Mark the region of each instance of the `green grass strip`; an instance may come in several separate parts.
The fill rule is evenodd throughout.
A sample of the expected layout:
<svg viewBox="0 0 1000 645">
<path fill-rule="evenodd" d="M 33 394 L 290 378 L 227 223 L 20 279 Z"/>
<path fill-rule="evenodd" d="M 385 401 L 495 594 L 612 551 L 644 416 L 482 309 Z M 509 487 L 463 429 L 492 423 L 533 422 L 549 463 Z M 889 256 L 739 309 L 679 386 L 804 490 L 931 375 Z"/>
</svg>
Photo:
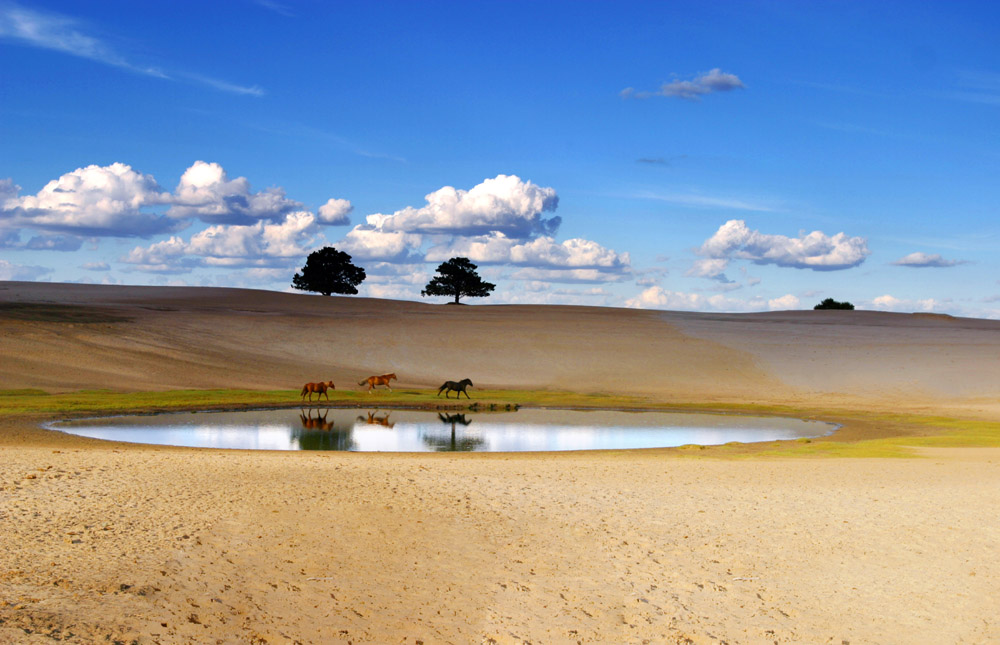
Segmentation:
<svg viewBox="0 0 1000 645">
<path fill-rule="evenodd" d="M 481 412 L 504 410 L 508 406 L 589 408 L 727 413 L 761 416 L 782 416 L 840 423 L 844 428 L 830 437 L 747 444 L 732 443 L 721 446 L 684 446 L 671 452 L 688 457 L 732 458 L 761 457 L 846 457 L 855 458 L 914 457 L 909 447 L 1000 447 L 1000 423 L 933 416 L 744 404 L 723 404 L 710 402 L 666 403 L 649 398 L 596 393 L 590 394 L 544 390 L 476 390 L 473 400 L 438 397 L 435 390 L 396 388 L 392 393 L 382 388 L 370 394 L 363 390 L 335 390 L 329 400 L 313 406 L 404 407 L 471 409 Z M 235 390 L 231 389 L 130 392 L 94 390 L 50 394 L 38 389 L 0 390 L 0 416 L 85 415 L 144 413 L 205 409 L 239 409 L 259 407 L 298 407 L 302 405 L 298 390 Z"/>
</svg>

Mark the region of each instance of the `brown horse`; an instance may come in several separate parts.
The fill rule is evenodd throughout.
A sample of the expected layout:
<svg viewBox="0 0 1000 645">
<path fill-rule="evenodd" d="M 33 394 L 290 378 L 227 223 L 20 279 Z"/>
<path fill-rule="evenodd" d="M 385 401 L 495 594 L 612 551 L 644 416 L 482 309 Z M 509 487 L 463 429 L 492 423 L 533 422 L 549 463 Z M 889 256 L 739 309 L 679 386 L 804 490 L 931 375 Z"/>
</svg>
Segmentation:
<svg viewBox="0 0 1000 645">
<path fill-rule="evenodd" d="M 385 385 L 391 393 L 390 381 L 393 379 L 397 379 L 395 373 L 391 373 L 378 376 L 371 376 L 366 379 L 359 382 L 358 385 L 368 385 L 368 391 L 370 394 L 376 385 Z"/>
<path fill-rule="evenodd" d="M 308 393 L 310 403 L 313 392 L 317 394 L 317 401 L 319 401 L 320 395 L 326 396 L 328 402 L 329 398 L 327 391 L 335 389 L 333 381 L 313 383 L 307 383 L 302 387 L 301 396 L 304 399 Z"/>
</svg>

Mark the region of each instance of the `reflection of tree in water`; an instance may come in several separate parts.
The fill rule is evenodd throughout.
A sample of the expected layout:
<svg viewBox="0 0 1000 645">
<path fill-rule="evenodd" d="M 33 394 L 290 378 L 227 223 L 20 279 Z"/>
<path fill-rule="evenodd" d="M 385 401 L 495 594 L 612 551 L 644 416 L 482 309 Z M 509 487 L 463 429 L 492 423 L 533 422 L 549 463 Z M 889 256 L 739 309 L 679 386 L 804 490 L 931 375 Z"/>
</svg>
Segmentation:
<svg viewBox="0 0 1000 645">
<path fill-rule="evenodd" d="M 450 425 L 451 429 L 450 436 L 423 436 L 422 440 L 430 447 L 437 451 L 474 451 L 486 444 L 484 438 L 473 436 L 456 437 L 456 429 L 457 425 L 468 426 L 473 422 L 466 417 L 464 413 L 452 414 L 437 413 L 439 418 L 445 425 Z"/>
<path fill-rule="evenodd" d="M 313 416 L 313 409 L 308 410 L 308 416 L 300 411 L 301 428 L 293 429 L 292 436 L 298 443 L 300 450 L 351 450 L 356 447 L 351 434 L 352 428 L 342 429 L 335 427 L 334 423 L 327 421 L 328 409 L 321 414 L 316 409 L 316 417 Z"/>
</svg>

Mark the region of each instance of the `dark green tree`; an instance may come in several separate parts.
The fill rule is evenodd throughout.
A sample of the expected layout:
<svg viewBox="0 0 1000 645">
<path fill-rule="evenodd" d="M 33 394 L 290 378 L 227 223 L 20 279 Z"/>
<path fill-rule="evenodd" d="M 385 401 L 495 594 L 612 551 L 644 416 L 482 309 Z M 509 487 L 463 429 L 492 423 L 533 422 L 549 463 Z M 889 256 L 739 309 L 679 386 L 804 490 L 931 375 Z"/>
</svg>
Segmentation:
<svg viewBox="0 0 1000 645">
<path fill-rule="evenodd" d="M 827 298 L 813 308 L 816 310 L 854 310 L 855 308 L 853 304 L 847 301 L 839 302 L 831 298 Z"/>
<path fill-rule="evenodd" d="M 468 258 L 456 257 L 441 264 L 437 269 L 438 275 L 434 276 L 421 292 L 421 296 L 454 296 L 454 304 L 459 304 L 460 297 L 487 297 L 495 288 L 494 284 L 483 281 L 476 271 L 477 265 L 473 264 Z"/>
<path fill-rule="evenodd" d="M 328 296 L 333 293 L 342 294 L 358 294 L 356 287 L 367 277 L 364 269 L 353 264 L 349 254 L 339 251 L 332 247 L 323 247 L 309 255 L 301 272 L 294 275 L 292 282 L 292 287 L 299 290 L 315 292 Z"/>
</svg>

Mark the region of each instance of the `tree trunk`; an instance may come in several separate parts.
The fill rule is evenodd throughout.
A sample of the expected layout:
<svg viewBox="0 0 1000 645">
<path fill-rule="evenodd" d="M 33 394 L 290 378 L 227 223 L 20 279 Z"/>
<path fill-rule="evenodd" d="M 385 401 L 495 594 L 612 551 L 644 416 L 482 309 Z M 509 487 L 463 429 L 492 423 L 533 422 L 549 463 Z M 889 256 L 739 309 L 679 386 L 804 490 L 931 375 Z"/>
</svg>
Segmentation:
<svg viewBox="0 0 1000 645">
<path fill-rule="evenodd" d="M 455 299 L 454 304 L 459 304 L 459 297 L 460 297 L 458 293 L 455 294 Z"/>
</svg>

